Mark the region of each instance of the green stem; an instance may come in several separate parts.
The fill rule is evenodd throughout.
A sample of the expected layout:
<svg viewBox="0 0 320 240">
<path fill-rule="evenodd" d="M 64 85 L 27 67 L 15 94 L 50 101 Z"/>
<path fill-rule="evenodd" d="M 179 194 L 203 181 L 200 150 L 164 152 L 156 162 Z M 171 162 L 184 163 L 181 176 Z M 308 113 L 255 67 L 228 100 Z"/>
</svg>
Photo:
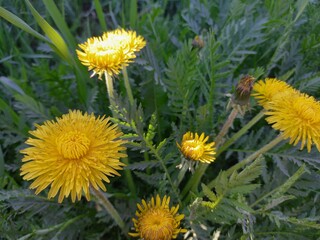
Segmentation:
<svg viewBox="0 0 320 240">
<path fill-rule="evenodd" d="M 106 22 L 104 18 L 104 15 L 103 10 L 101 4 L 99 0 L 94 0 L 94 5 L 96 12 L 99 22 L 99 26 L 103 31 L 107 31 L 107 27 Z"/>
<path fill-rule="evenodd" d="M 114 96 L 113 80 L 111 76 L 107 73 L 105 71 L 105 77 L 108 94 L 110 103 L 110 105 L 114 106 L 115 105 Z M 130 170 L 128 169 L 126 169 L 124 170 L 128 185 L 130 191 L 133 197 L 136 198 L 136 190 L 132 175 Z M 124 158 L 123 160 L 126 165 L 129 165 L 129 161 L 128 158 Z"/>
<path fill-rule="evenodd" d="M 253 203 L 249 206 L 252 208 L 263 200 L 269 197 L 269 196 L 273 196 L 273 198 L 276 198 L 276 196 L 280 196 L 285 193 L 300 176 L 305 173 L 305 167 L 303 164 L 286 182 L 274 189 L 268 193 L 264 195 L 259 198 Z"/>
<path fill-rule="evenodd" d="M 134 100 L 130 84 L 127 71 L 126 66 L 123 65 L 123 71 L 122 69 L 124 80 L 124 82 L 127 93 L 128 98 L 131 106 L 133 106 L 134 102 Z"/>
<path fill-rule="evenodd" d="M 255 159 L 260 155 L 270 150 L 271 149 L 283 140 L 283 136 L 280 134 L 279 136 L 270 142 L 266 145 L 249 156 L 244 160 L 236 164 L 227 170 L 226 171 L 226 176 L 228 176 L 230 175 L 234 172 L 238 170 L 251 162 Z M 212 180 L 208 185 L 209 188 L 211 189 L 215 184 L 215 180 Z"/>
<path fill-rule="evenodd" d="M 111 76 L 106 72 L 105 73 L 105 78 L 107 90 L 109 99 L 110 105 L 114 106 L 114 93 L 113 80 Z"/>
<path fill-rule="evenodd" d="M 264 116 L 264 110 L 262 110 L 252 119 L 243 127 L 235 134 L 229 139 L 220 147 L 218 149 L 216 156 L 217 156 L 224 151 L 237 140 L 242 136 L 256 123 Z"/>
<path fill-rule="evenodd" d="M 125 168 L 124 171 L 125 176 L 127 181 L 128 186 L 131 193 L 131 195 L 135 200 L 137 196 L 136 192 L 136 189 L 132 175 L 130 169 Z M 129 160 L 126 156 L 126 158 L 122 158 L 123 163 L 127 166 L 129 165 Z"/>
<path fill-rule="evenodd" d="M 179 186 L 185 175 L 188 169 L 188 168 L 187 164 L 184 164 L 180 170 L 178 175 L 177 178 L 176 182 L 176 186 Z"/>
<path fill-rule="evenodd" d="M 109 198 L 105 197 L 101 191 L 91 187 L 91 189 L 94 194 L 98 199 L 100 203 L 111 216 L 124 233 L 125 233 L 125 229 L 124 231 L 125 225 L 117 210 L 116 210 L 108 199 Z"/>
<path fill-rule="evenodd" d="M 252 119 L 242 128 L 235 134 L 229 139 L 220 147 L 218 149 L 216 154 L 216 158 L 231 145 L 242 136 L 256 123 L 264 116 L 264 110 L 263 110 L 259 113 Z M 208 164 L 200 164 L 195 173 L 191 178 L 183 190 L 181 194 L 182 198 L 188 193 L 191 188 L 194 181 L 198 181 L 198 183 L 206 170 L 208 166 Z M 229 117 L 228 118 L 228 119 L 235 115 L 235 111 L 234 113 L 231 112 Z M 220 144 L 220 142 L 219 142 L 215 144 Z M 219 133 L 218 135 L 223 135 Z"/>
<path fill-rule="evenodd" d="M 149 155 L 147 151 L 145 151 L 144 154 L 144 160 L 146 161 L 150 161 Z M 146 172 L 149 176 L 151 172 L 151 170 L 152 169 L 148 168 L 147 167 Z"/>
<path fill-rule="evenodd" d="M 224 124 L 219 133 L 215 139 L 216 148 L 218 148 L 221 143 L 223 138 L 227 133 L 229 129 L 233 123 L 235 119 L 239 112 L 237 109 L 238 108 L 233 108 L 231 112 L 228 117 L 227 121 Z"/>
<path fill-rule="evenodd" d="M 71 224 L 87 216 L 85 214 L 81 215 L 80 215 L 74 218 L 70 219 L 65 222 L 55 225 L 45 229 L 34 230 L 33 232 L 23 236 L 18 239 L 19 240 L 23 240 L 31 238 L 32 236 L 36 236 L 45 235 L 51 232 L 59 230 L 56 234 L 57 237 L 61 231 Z"/>
<path fill-rule="evenodd" d="M 190 189 L 194 189 L 195 187 L 193 186 L 196 186 L 195 183 L 198 183 L 203 175 L 205 171 L 209 165 L 210 164 L 200 163 L 198 167 L 195 172 L 187 183 L 186 185 L 181 193 L 181 197 L 183 198 L 189 193 Z"/>
<path fill-rule="evenodd" d="M 182 206 L 182 204 L 179 195 L 175 186 L 176 185 L 174 185 L 167 168 L 166 168 L 165 164 L 160 156 L 156 150 L 153 145 L 149 144 L 149 142 L 145 140 L 145 142 L 147 146 L 154 155 L 156 158 L 161 164 L 161 165 L 165 172 L 167 178 L 172 188 L 173 192 L 178 200 L 180 206 Z"/>
</svg>

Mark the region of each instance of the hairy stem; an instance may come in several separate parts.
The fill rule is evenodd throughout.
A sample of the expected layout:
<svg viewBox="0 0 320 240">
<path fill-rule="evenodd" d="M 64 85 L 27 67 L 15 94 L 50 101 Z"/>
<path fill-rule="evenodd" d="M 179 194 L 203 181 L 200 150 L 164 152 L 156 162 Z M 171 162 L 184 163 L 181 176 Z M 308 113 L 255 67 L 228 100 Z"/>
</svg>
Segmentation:
<svg viewBox="0 0 320 240">
<path fill-rule="evenodd" d="M 113 81 L 112 77 L 107 73 L 105 71 L 105 79 L 108 93 L 110 105 L 115 106 L 114 94 Z M 129 189 L 133 197 L 136 198 L 136 190 L 132 175 L 130 170 L 125 168 L 124 170 L 125 174 Z M 129 160 L 128 158 L 124 158 L 123 161 L 126 165 L 129 165 Z"/>
<path fill-rule="evenodd" d="M 238 108 L 233 108 L 231 112 L 228 117 L 227 121 L 224 124 L 219 133 L 215 139 L 216 147 L 218 148 L 221 143 L 223 138 L 227 133 L 229 129 L 232 125 L 235 119 L 239 112 L 237 109 Z"/>
<path fill-rule="evenodd" d="M 91 187 L 91 190 L 95 196 L 96 196 L 99 201 L 99 202 L 111 216 L 124 233 L 126 232 L 124 230 L 125 226 L 125 225 L 117 210 L 114 207 L 108 199 L 108 198 L 104 196 L 104 195 L 101 191 Z"/>
<path fill-rule="evenodd" d="M 114 93 L 113 80 L 111 76 L 106 72 L 105 73 L 105 78 L 106 84 L 109 100 L 110 105 L 114 106 Z"/>
<path fill-rule="evenodd" d="M 128 98 L 131 106 L 134 104 L 134 100 L 133 95 L 130 84 L 127 71 L 126 66 L 123 66 L 123 70 L 122 70 L 124 78 L 124 82 L 127 93 Z"/>
</svg>

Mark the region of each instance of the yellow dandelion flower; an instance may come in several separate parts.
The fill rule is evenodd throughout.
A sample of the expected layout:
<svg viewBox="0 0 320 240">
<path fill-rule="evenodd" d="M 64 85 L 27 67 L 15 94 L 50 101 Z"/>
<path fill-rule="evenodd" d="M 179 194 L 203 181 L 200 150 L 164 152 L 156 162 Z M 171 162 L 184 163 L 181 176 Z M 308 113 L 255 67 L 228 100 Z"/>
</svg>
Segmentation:
<svg viewBox="0 0 320 240">
<path fill-rule="evenodd" d="M 21 174 L 24 180 L 34 180 L 30 187 L 32 189 L 36 189 L 36 195 L 49 186 L 48 199 L 55 197 L 59 193 L 58 201 L 62 202 L 64 198 L 70 195 L 73 203 L 76 199 L 80 200 L 83 192 L 88 201 L 90 199 L 89 186 L 107 191 L 103 181 L 110 183 L 109 177 L 120 176 L 117 170 L 121 170 L 124 165 L 118 159 L 127 155 L 120 152 L 126 149 L 123 145 L 125 142 L 119 138 L 123 133 L 105 117 L 96 117 L 92 114 L 82 114 L 79 110 L 71 111 L 55 121 L 47 121 L 42 125 L 36 125 L 36 130 L 29 132 L 35 137 L 31 137 L 25 142 L 30 146 L 20 152 L 24 154 L 22 161 Z"/>
<path fill-rule="evenodd" d="M 145 240 L 167 240 L 176 239 L 179 233 L 183 233 L 188 230 L 180 228 L 180 221 L 184 218 L 184 214 L 178 214 L 179 205 L 170 208 L 169 205 L 170 201 L 170 197 L 164 196 L 162 201 L 158 194 L 155 200 L 153 196 L 152 199 L 148 203 L 143 199 L 141 204 L 137 204 L 138 211 L 136 211 L 136 215 L 137 219 L 133 218 L 132 220 L 134 224 L 135 232 L 128 234 L 133 237 L 138 237 Z"/>
<path fill-rule="evenodd" d="M 275 78 L 268 78 L 264 80 L 266 81 L 259 80 L 261 81 L 256 82 L 253 87 L 254 93 L 251 95 L 254 96 L 258 101 L 258 103 L 266 109 L 268 109 L 268 105 L 272 100 L 275 97 L 280 93 L 286 92 L 289 93 L 294 93 L 297 91 L 296 90 L 286 83 Z"/>
<path fill-rule="evenodd" d="M 82 64 L 88 67 L 89 71 L 93 70 L 93 73 L 91 77 L 98 74 L 100 80 L 102 75 L 106 73 L 111 76 L 119 74 L 119 73 L 123 66 L 127 66 L 136 57 L 135 53 L 141 50 L 146 44 L 144 38 L 140 36 L 137 36 L 136 32 L 132 31 L 127 31 L 123 29 L 118 29 L 113 31 L 105 32 L 101 37 L 93 37 L 89 38 L 86 42 L 78 45 L 82 51 L 76 50 L 78 57 Z"/>
<path fill-rule="evenodd" d="M 273 128 L 281 131 L 285 139 L 290 139 L 290 144 L 297 145 L 297 143 L 301 141 L 301 150 L 306 146 L 310 153 L 312 144 L 315 144 L 320 152 L 320 103 L 312 97 L 302 93 L 298 92 L 295 94 L 281 94 L 270 103 L 269 109 L 265 114 L 269 116 L 266 119 L 268 123 L 272 125 Z"/>
<path fill-rule="evenodd" d="M 189 131 L 183 135 L 182 141 L 180 146 L 177 142 L 177 145 L 184 157 L 190 160 L 197 161 L 199 161 L 203 163 L 210 163 L 214 161 L 215 159 L 215 154 L 216 154 L 214 146 L 215 146 L 215 142 L 207 143 L 209 136 L 204 137 L 206 136 L 203 132 L 200 136 L 196 133 L 195 134 Z"/>
</svg>

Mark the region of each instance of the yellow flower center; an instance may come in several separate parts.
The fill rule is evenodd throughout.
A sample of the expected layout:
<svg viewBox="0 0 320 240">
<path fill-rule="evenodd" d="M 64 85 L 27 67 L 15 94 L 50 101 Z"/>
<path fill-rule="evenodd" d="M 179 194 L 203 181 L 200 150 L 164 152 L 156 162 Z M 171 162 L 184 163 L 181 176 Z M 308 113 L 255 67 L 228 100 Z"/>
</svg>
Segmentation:
<svg viewBox="0 0 320 240">
<path fill-rule="evenodd" d="M 82 157 L 87 154 L 88 151 L 90 146 L 90 141 L 86 136 L 86 135 L 80 132 L 76 131 L 71 131 L 63 134 L 59 137 L 57 143 L 58 151 L 64 158 L 73 159 L 78 159 Z"/>
<path fill-rule="evenodd" d="M 93 44 L 88 47 L 88 53 L 101 56 L 111 55 L 116 53 L 117 51 L 113 46 L 109 44 L 110 43 L 105 41 L 103 42 L 97 42 Z"/>
<path fill-rule="evenodd" d="M 161 208 L 155 208 L 149 210 L 144 214 L 140 220 L 140 229 L 141 237 L 146 240 L 168 240 L 172 239 L 172 237 L 175 227 L 175 220 L 169 210 Z"/>
<path fill-rule="evenodd" d="M 195 140 L 187 140 L 183 142 L 182 145 L 181 149 L 183 154 L 188 158 L 193 160 L 197 160 L 201 158 L 204 152 L 204 146 L 202 142 Z"/>
</svg>

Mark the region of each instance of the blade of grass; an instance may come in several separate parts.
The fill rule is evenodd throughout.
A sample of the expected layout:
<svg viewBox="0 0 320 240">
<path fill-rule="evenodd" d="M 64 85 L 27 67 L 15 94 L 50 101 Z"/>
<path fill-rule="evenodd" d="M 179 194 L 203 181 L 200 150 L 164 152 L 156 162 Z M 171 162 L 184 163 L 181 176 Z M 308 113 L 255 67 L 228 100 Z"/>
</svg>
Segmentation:
<svg viewBox="0 0 320 240">
<path fill-rule="evenodd" d="M 54 46 L 53 48 L 61 57 L 61 58 L 66 60 L 74 69 L 75 73 L 77 77 L 76 78 L 79 96 L 83 104 L 88 105 L 88 94 L 86 84 L 85 76 L 81 70 L 79 61 L 75 61 L 75 60 L 71 54 L 68 47 L 66 43 L 59 33 L 52 27 L 51 27 L 45 19 L 41 17 L 41 16 L 32 5 L 29 0 L 25 0 L 32 13 L 32 14 L 39 25 L 49 38 L 52 42 Z"/>
<path fill-rule="evenodd" d="M 15 26 L 21 29 L 35 37 L 47 43 L 47 44 L 51 44 L 51 42 L 44 36 L 39 33 L 33 29 L 25 22 L 21 19 L 12 13 L 8 11 L 2 7 L 0 7 L 0 16 Z"/>
<path fill-rule="evenodd" d="M 48 37 L 50 39 L 54 46 L 54 50 L 65 60 L 71 65 L 73 65 L 73 59 L 66 44 L 64 40 L 58 32 L 52 27 L 50 25 L 45 19 L 41 17 L 41 16 L 32 5 L 29 0 L 25 0 L 31 12 L 38 24 Z"/>
<path fill-rule="evenodd" d="M 0 147 L 0 177 L 3 177 L 4 175 L 4 159 L 3 152 L 1 146 Z"/>
<path fill-rule="evenodd" d="M 62 15 L 54 2 L 54 1 L 43 0 L 43 2 L 47 10 L 58 28 L 61 33 L 65 38 L 67 42 L 71 49 L 75 49 L 77 45 L 75 39 L 65 21 L 63 15 Z"/>
<path fill-rule="evenodd" d="M 130 3 L 130 26 L 133 30 L 135 28 L 137 20 L 137 0 L 131 0 Z"/>
<path fill-rule="evenodd" d="M 7 112 L 8 116 L 9 114 L 10 119 L 14 124 L 14 125 L 18 126 L 19 124 L 19 117 L 17 113 L 3 100 L 0 97 L 0 111 Z"/>
<path fill-rule="evenodd" d="M 97 16 L 99 21 L 101 30 L 103 31 L 107 31 L 107 27 L 106 22 L 104 18 L 104 15 L 101 4 L 99 0 L 94 0 L 94 4 L 96 11 Z"/>
</svg>

